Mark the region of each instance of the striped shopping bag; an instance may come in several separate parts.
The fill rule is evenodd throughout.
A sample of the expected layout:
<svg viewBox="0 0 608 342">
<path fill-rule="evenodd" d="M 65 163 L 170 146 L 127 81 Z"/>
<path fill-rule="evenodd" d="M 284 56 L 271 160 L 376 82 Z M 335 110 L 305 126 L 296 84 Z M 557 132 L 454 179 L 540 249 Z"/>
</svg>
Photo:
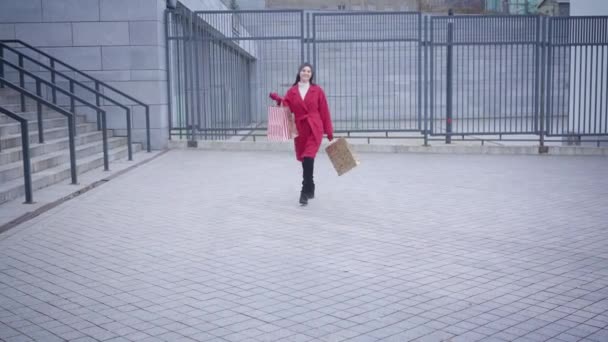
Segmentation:
<svg viewBox="0 0 608 342">
<path fill-rule="evenodd" d="M 297 133 L 291 112 L 288 107 L 269 106 L 268 111 L 268 118 L 267 137 L 269 141 L 278 142 L 282 142 L 287 141 L 296 137 Z"/>
</svg>

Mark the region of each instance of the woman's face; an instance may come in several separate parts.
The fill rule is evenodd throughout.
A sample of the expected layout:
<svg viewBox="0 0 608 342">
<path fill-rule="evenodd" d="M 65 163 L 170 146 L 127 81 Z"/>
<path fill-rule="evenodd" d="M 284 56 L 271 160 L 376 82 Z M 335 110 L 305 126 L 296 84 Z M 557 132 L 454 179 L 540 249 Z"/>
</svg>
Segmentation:
<svg viewBox="0 0 608 342">
<path fill-rule="evenodd" d="M 310 81 L 312 75 L 312 71 L 310 67 L 306 66 L 300 70 L 300 81 L 305 83 Z"/>
</svg>

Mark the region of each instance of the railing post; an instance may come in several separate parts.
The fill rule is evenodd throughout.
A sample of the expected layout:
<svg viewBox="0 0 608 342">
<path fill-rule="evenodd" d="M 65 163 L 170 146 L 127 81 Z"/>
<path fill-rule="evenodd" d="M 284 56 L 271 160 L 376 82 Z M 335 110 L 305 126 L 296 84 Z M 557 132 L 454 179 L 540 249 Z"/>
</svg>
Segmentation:
<svg viewBox="0 0 608 342">
<path fill-rule="evenodd" d="M 96 105 L 99 109 L 100 105 L 100 95 L 99 97 L 100 86 L 98 81 L 95 81 L 95 89 L 97 93 L 96 96 Z M 97 112 L 97 129 L 100 130 L 102 129 L 100 119 L 101 121 L 101 114 L 98 110 Z"/>
<path fill-rule="evenodd" d="M 173 66 L 172 60 L 172 56 L 169 52 L 171 40 L 170 39 L 169 26 L 172 18 L 168 9 L 165 12 L 165 38 L 166 36 L 165 45 L 166 74 L 167 80 L 167 96 L 168 108 L 169 138 L 170 141 L 172 138 L 173 118 L 172 103 L 172 79 L 171 70 Z"/>
<path fill-rule="evenodd" d="M 149 106 L 147 105 L 145 106 L 146 126 L 146 132 L 147 148 L 147 152 L 151 152 L 151 146 L 150 127 L 150 119 Z"/>
<path fill-rule="evenodd" d="M 70 110 L 73 115 L 73 119 L 74 131 L 75 136 L 78 135 L 76 131 L 76 124 L 77 118 L 75 110 L 75 99 L 73 95 L 74 95 L 74 84 L 73 80 L 70 80 L 69 82 L 70 100 Z"/>
<path fill-rule="evenodd" d="M 130 161 L 134 160 L 132 158 L 132 135 L 131 130 L 132 132 L 131 125 L 131 113 L 130 109 L 127 109 L 127 128 L 128 154 L 128 160 Z"/>
<path fill-rule="evenodd" d="M 20 87 L 25 90 L 25 83 L 23 70 L 22 70 L 19 70 L 19 77 Z M 26 111 L 25 99 L 25 95 L 22 93 L 20 96 L 21 109 L 22 113 Z M 24 65 L 23 55 L 20 55 L 18 60 L 19 66 L 22 69 L 23 69 Z"/>
<path fill-rule="evenodd" d="M 55 61 L 54 59 L 50 59 L 51 73 L 51 82 L 54 86 L 55 84 L 55 77 L 56 79 L 55 70 Z M 53 86 L 52 93 L 52 100 L 53 104 L 57 104 L 57 101 L 56 90 Z"/>
<path fill-rule="evenodd" d="M 22 142 L 23 165 L 24 169 L 25 194 L 26 198 L 25 204 L 32 204 L 33 202 L 32 186 L 31 175 L 31 166 L 29 146 L 29 135 L 28 124 L 27 120 L 21 122 Z"/>
<path fill-rule="evenodd" d="M 549 148 L 545 146 L 545 118 L 546 98 L 545 89 L 546 79 L 545 81 L 546 73 L 546 27 L 546 23 L 542 17 L 536 17 L 540 25 L 540 35 L 537 43 L 539 44 L 540 51 L 540 63 L 537 65 L 540 69 L 540 88 L 538 93 L 539 97 L 539 153 L 547 153 Z"/>
<path fill-rule="evenodd" d="M 0 63 L 0 77 L 4 78 L 4 63 Z M 2 45 L 0 45 L 0 59 L 3 59 L 4 57 L 4 50 Z M 4 88 L 4 84 L 3 81 L 0 81 L 0 88 Z"/>
<path fill-rule="evenodd" d="M 424 63 L 423 64 L 424 80 L 420 80 L 424 94 L 423 98 L 424 104 L 424 146 L 429 146 L 428 141 L 428 126 L 429 128 L 428 119 L 428 82 L 428 51 L 429 47 L 428 32 L 428 17 L 424 17 L 424 37 L 422 42 L 424 55 L 423 58 Z"/>
<path fill-rule="evenodd" d="M 73 185 L 78 184 L 77 175 L 76 157 L 75 142 L 75 115 L 73 115 L 68 117 L 68 126 L 69 140 L 70 158 L 71 180 Z"/>
<path fill-rule="evenodd" d="M 101 113 L 97 111 L 98 117 L 101 117 L 101 127 L 103 144 L 104 164 L 104 171 L 109 171 L 109 164 L 108 149 L 108 145 L 106 119 L 106 112 Z"/>
<path fill-rule="evenodd" d="M 37 112 L 38 130 L 39 142 L 40 144 L 44 143 L 43 129 L 42 108 L 42 103 L 39 101 L 37 101 Z M 41 85 L 40 80 L 36 79 L 36 95 L 41 98 Z"/>
<path fill-rule="evenodd" d="M 451 144 L 452 122 L 452 89 L 452 81 L 453 77 L 452 62 L 453 64 L 452 58 L 453 50 L 452 52 L 453 32 L 453 19 L 449 19 L 447 26 L 447 54 L 446 58 L 447 62 L 446 79 L 446 133 L 445 144 Z M 451 8 L 448 13 L 449 16 L 453 16 L 453 11 Z"/>
</svg>

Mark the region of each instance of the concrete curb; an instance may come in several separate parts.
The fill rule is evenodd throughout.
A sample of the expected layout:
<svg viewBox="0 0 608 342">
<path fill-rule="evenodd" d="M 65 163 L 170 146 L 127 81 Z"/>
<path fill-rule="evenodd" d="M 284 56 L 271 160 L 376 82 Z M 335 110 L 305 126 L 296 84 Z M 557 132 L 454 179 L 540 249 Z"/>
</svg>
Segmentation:
<svg viewBox="0 0 608 342">
<path fill-rule="evenodd" d="M 537 155 L 574 156 L 608 156 L 608 147 L 587 147 L 565 146 L 548 146 L 548 153 L 539 153 L 539 146 L 460 146 L 456 145 L 446 146 L 420 146 L 365 144 L 353 144 L 353 149 L 359 153 L 419 153 L 442 154 L 480 154 L 503 155 Z M 169 141 L 169 149 L 191 149 L 225 151 L 256 151 L 289 152 L 293 151 L 293 143 L 257 142 L 213 141 L 196 141 L 196 147 L 189 147 L 188 141 Z M 324 147 L 328 144 L 324 142 L 319 152 L 324 154 Z"/>
</svg>

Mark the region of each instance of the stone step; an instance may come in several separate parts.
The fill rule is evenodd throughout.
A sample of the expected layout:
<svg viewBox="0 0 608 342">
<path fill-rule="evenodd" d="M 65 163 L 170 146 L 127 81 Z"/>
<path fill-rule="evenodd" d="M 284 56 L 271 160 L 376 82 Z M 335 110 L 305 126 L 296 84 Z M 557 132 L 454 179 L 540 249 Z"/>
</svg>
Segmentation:
<svg viewBox="0 0 608 342">
<path fill-rule="evenodd" d="M 21 130 L 21 126 L 19 122 L 14 120 L 9 123 L 0 123 L 0 136 L 10 135 L 15 134 L 19 134 Z M 64 127 L 68 125 L 68 120 L 66 117 L 60 118 L 43 118 L 42 122 L 43 124 L 43 132 L 47 129 L 55 128 Z M 38 129 L 38 120 L 28 120 L 28 128 L 30 132 Z M 86 116 L 76 116 L 76 123 L 78 124 L 86 122 Z"/>
<path fill-rule="evenodd" d="M 69 163 L 70 158 L 69 154 L 69 150 L 65 149 L 60 151 L 45 154 L 31 159 L 31 167 L 32 173 L 36 173 L 55 167 L 64 163 Z M 0 166 L 0 183 L 8 182 L 17 178 L 22 178 L 23 174 L 23 166 L 22 161 L 18 161 L 12 163 Z M 103 147 L 101 141 L 98 141 L 81 145 L 76 148 L 76 158 L 77 162 L 81 159 L 98 153 L 103 151 Z M 111 149 L 126 145 L 127 139 L 122 137 L 114 137 L 108 140 L 108 148 Z"/>
<path fill-rule="evenodd" d="M 18 104 L 8 104 L 0 102 L 0 105 L 6 109 L 13 112 L 16 114 L 24 113 L 21 110 L 21 106 Z M 26 106 L 26 112 L 29 112 L 36 113 L 36 106 L 34 103 L 34 106 Z M 54 112 L 54 110 L 53 110 L 48 107 L 43 105 L 42 107 L 42 111 L 43 113 L 48 112 L 46 113 Z M 4 115 L 3 114 L 0 118 L 4 117 Z M 62 115 L 57 113 L 59 115 L 63 117 Z"/>
<path fill-rule="evenodd" d="M 9 107 L 2 104 L 2 107 L 11 111 L 23 118 L 29 121 L 37 120 L 37 112 L 33 111 L 21 112 L 20 110 L 7 108 Z M 50 119 L 63 118 L 67 123 L 67 118 L 63 115 L 52 110 L 43 111 L 42 110 L 43 119 Z M 0 114 L 0 124 L 16 123 L 16 121 L 6 115 Z"/>
<path fill-rule="evenodd" d="M 21 103 L 21 98 L 20 94 L 14 91 L 13 91 L 2 94 L 0 91 L 0 104 L 5 105 L 17 105 Z M 28 107 L 36 104 L 36 101 L 26 96 L 25 97 L 25 102 Z M 31 91 L 29 88 L 28 90 L 35 94 L 35 91 Z M 42 97 L 45 98 L 44 94 Z"/>
<path fill-rule="evenodd" d="M 14 134 L 5 136 L 0 136 L 0 145 L 2 150 L 11 148 L 21 146 L 21 133 Z M 49 129 L 44 130 L 44 135 L 45 141 L 62 138 L 64 137 L 68 137 L 68 129 L 65 125 L 64 127 Z M 84 123 L 76 125 L 76 135 L 92 132 L 97 130 L 97 125 L 93 123 Z M 35 130 L 30 132 L 29 136 L 30 144 L 38 143 L 38 132 L 39 131 Z"/>
<path fill-rule="evenodd" d="M 47 187 L 53 184 L 70 179 L 70 164 L 68 162 L 32 175 L 32 188 L 34 192 L 34 199 L 36 190 Z M 24 185 L 23 178 L 19 178 L 0 184 L 0 204 L 24 196 Z M 87 157 L 78 159 L 77 164 L 77 171 L 79 175 L 89 171 L 103 166 L 103 153 L 98 153 Z M 113 160 L 126 159 L 128 154 L 127 145 L 110 150 L 109 153 L 110 167 Z M 142 144 L 133 144 L 133 149 L 134 155 L 142 149 Z"/>
<path fill-rule="evenodd" d="M 30 157 L 33 158 L 42 155 L 46 153 L 50 153 L 69 149 L 69 137 L 59 138 L 60 139 L 46 140 L 44 144 L 35 143 L 30 145 Z M 2 150 L 0 153 L 0 166 L 3 165 L 22 160 L 22 149 L 20 145 L 9 149 Z M 83 133 L 75 137 L 75 144 L 77 146 L 103 140 L 101 131 L 94 131 L 87 133 Z M 113 137 L 113 131 L 108 129 L 108 138 Z"/>
</svg>

